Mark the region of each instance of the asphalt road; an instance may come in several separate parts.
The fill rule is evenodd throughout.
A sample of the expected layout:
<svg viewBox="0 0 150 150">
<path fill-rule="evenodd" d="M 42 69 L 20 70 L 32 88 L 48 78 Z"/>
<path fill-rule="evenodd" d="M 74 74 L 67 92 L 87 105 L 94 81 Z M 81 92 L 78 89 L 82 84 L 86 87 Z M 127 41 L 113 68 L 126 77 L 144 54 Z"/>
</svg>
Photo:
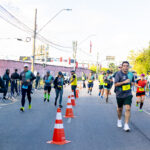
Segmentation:
<svg viewBox="0 0 150 150">
<path fill-rule="evenodd" d="M 144 108 L 145 112 L 138 112 L 135 106 L 135 95 L 134 100 L 132 107 L 132 113 L 130 126 L 131 128 L 131 132 L 127 133 L 121 129 L 117 128 L 116 124 L 117 120 L 116 107 L 115 94 L 110 95 L 110 99 L 109 104 L 106 104 L 104 100 L 100 100 L 98 96 L 98 89 L 96 85 L 91 96 L 87 94 L 87 89 L 80 90 L 80 97 L 76 101 L 77 105 L 74 109 L 74 113 L 77 117 L 73 119 L 67 119 L 63 118 L 64 127 L 65 129 L 66 139 L 71 141 L 71 143 L 61 146 L 49 144 L 45 143 L 52 139 L 53 134 L 53 130 L 56 117 L 56 113 L 57 109 L 54 105 L 54 98 L 55 94 L 53 89 L 50 103 L 43 103 L 43 91 L 36 91 L 33 96 L 32 106 L 32 110 L 25 109 L 25 112 L 23 113 L 19 111 L 20 105 L 20 100 L 12 104 L 6 105 L 0 105 L 0 150 L 47 150 L 51 149 L 56 150 L 94 150 L 101 150 L 99 149 L 108 150 L 150 150 L 150 99 L 146 100 Z M 67 97 L 70 93 L 70 88 L 68 87 L 64 89 L 63 106 L 62 113 L 64 116 L 67 101 Z M 26 107 L 29 105 L 26 102 Z"/>
</svg>

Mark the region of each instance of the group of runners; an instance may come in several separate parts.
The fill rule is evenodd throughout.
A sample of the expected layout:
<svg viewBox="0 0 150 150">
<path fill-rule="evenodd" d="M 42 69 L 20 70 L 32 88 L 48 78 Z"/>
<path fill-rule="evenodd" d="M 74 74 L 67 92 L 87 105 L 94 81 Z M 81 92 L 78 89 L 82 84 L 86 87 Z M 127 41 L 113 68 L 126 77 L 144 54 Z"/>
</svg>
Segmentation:
<svg viewBox="0 0 150 150">
<path fill-rule="evenodd" d="M 108 70 L 106 72 L 102 71 L 98 77 L 99 85 L 99 93 L 100 99 L 104 99 L 105 96 L 105 100 L 107 104 L 109 101 L 109 95 L 111 94 L 111 90 L 114 83 L 114 91 L 116 95 L 117 104 L 117 108 L 118 118 L 117 125 L 120 129 L 123 125 L 122 124 L 122 118 L 123 106 L 125 106 L 125 117 L 124 130 L 126 131 L 130 131 L 129 123 L 130 117 L 130 113 L 133 95 L 132 94 L 132 87 L 135 86 L 136 88 L 136 105 L 139 109 L 140 112 L 142 112 L 146 93 L 146 89 L 150 89 L 150 78 L 149 76 L 145 77 L 145 74 L 141 74 L 139 77 L 135 77 L 133 73 L 129 71 L 130 65 L 128 61 L 124 61 L 118 68 L 118 71 L 114 73 Z M 27 95 L 28 101 L 28 108 L 31 109 L 32 107 L 31 101 L 32 101 L 31 95 L 32 91 L 32 85 L 34 80 L 36 80 L 36 87 L 37 89 L 39 83 L 40 77 L 39 73 L 38 72 L 36 77 L 29 69 L 29 66 L 25 63 L 23 72 L 20 73 L 20 75 L 14 73 L 11 78 L 16 77 L 20 80 L 21 84 L 21 106 L 20 111 L 24 112 L 25 100 L 26 95 Z M 51 91 L 52 87 L 55 89 L 55 93 L 56 93 L 55 99 L 54 106 L 57 106 L 57 101 L 59 97 L 59 107 L 62 108 L 62 102 L 64 85 L 65 85 L 63 74 L 60 70 L 55 78 L 52 76 L 49 70 L 47 70 L 47 71 L 43 78 L 44 88 L 44 96 L 43 101 L 46 102 L 50 102 Z M 83 81 L 83 88 L 87 87 L 86 86 L 85 81 L 87 77 L 88 83 L 88 94 L 92 96 L 92 91 L 94 84 L 95 76 L 93 72 L 90 72 L 88 77 L 83 73 L 82 79 Z M 75 99 L 76 98 L 77 78 L 77 74 L 76 76 L 75 71 L 71 71 L 71 75 L 70 79 L 69 84 L 71 84 L 71 89 L 74 94 Z M 3 95 L 6 96 L 6 86 L 8 86 L 8 82 L 4 84 L 4 79 L 8 78 L 9 81 L 8 75 L 9 69 L 8 71 L 7 69 L 6 74 L 3 78 L 0 78 L 0 92 L 5 94 Z M 14 82 L 15 78 L 14 80 L 11 80 Z"/>
<path fill-rule="evenodd" d="M 116 95 L 117 104 L 117 108 L 118 118 L 117 125 L 120 129 L 123 125 L 122 124 L 122 118 L 123 106 L 125 106 L 125 117 L 124 130 L 128 132 L 129 131 L 130 131 L 129 123 L 130 117 L 130 113 L 133 95 L 132 96 L 132 91 L 135 91 L 136 93 L 136 107 L 138 107 L 139 112 L 142 112 L 143 110 L 143 106 L 146 95 L 146 90 L 147 90 L 150 97 L 150 75 L 148 75 L 142 74 L 138 77 L 136 73 L 135 74 L 129 71 L 130 65 L 128 61 L 124 61 L 123 63 L 119 65 L 118 70 L 117 72 L 113 73 L 111 71 L 107 70 L 106 72 L 102 71 L 98 77 L 99 85 L 99 93 L 100 99 L 104 99 L 105 96 L 105 100 L 107 104 L 109 101 L 109 95 L 111 95 L 111 90 L 114 83 L 114 92 Z M 94 73 L 90 72 L 89 76 L 87 77 L 88 83 L 88 92 L 91 96 L 95 78 Z M 83 83 L 85 84 L 85 79 Z"/>
</svg>

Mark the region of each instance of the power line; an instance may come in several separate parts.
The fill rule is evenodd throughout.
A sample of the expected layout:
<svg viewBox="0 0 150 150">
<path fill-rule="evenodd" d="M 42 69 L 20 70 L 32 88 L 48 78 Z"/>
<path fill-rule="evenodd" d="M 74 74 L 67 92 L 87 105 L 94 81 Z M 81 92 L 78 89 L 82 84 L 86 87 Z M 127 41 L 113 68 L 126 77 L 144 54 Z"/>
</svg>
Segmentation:
<svg viewBox="0 0 150 150">
<path fill-rule="evenodd" d="M 26 28 L 22 31 L 25 31 L 31 34 L 32 33 L 33 35 L 33 30 L 23 23 L 8 11 L 2 6 L 0 4 L 0 12 L 4 14 L 5 16 L 8 15 L 7 17 L 11 17 L 13 20 L 14 21 L 17 23 L 18 23 L 24 28 Z M 37 36 L 40 40 L 42 37 L 43 41 L 47 42 L 52 45 L 54 45 L 58 47 L 69 49 L 73 48 L 71 47 L 63 46 L 55 43 L 48 40 L 44 37 L 42 35 L 38 34 Z M 2 18 L 6 21 L 7 21 L 7 24 L 9 22 L 10 24 L 16 27 L 14 24 L 14 23 L 11 22 L 5 19 L 5 18 L 1 16 L 1 18 Z M 17 28 L 22 30 L 22 29 L 17 27 Z M 33 36 L 32 34 L 31 36 Z"/>
</svg>

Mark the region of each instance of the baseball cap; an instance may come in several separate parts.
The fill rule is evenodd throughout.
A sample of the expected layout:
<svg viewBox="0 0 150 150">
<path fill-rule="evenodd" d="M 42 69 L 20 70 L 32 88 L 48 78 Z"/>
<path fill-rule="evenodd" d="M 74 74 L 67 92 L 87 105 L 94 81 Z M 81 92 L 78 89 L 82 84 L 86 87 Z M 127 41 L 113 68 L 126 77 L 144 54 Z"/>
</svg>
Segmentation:
<svg viewBox="0 0 150 150">
<path fill-rule="evenodd" d="M 145 74 L 141 74 L 142 77 L 145 77 Z"/>
<path fill-rule="evenodd" d="M 59 70 L 58 75 L 62 75 L 62 72 L 60 71 Z"/>
<path fill-rule="evenodd" d="M 26 64 L 23 66 L 28 68 L 29 67 L 28 64 Z"/>
<path fill-rule="evenodd" d="M 71 72 L 75 72 L 73 69 Z"/>
</svg>

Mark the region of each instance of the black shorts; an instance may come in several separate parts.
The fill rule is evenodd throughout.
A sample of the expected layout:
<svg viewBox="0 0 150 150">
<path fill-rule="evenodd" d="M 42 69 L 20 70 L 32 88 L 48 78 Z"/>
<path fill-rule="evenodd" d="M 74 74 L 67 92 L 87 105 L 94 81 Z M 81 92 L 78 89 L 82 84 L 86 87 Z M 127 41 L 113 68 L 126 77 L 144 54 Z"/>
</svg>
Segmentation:
<svg viewBox="0 0 150 150">
<path fill-rule="evenodd" d="M 99 85 L 99 89 L 101 90 L 104 89 L 104 85 Z"/>
<path fill-rule="evenodd" d="M 117 102 L 118 108 L 122 108 L 124 104 L 125 105 L 130 105 L 131 107 L 132 101 L 132 97 L 134 96 L 131 95 L 125 98 L 117 98 Z"/>
<path fill-rule="evenodd" d="M 71 88 L 72 91 L 75 91 L 77 87 L 77 85 L 72 85 Z"/>
<path fill-rule="evenodd" d="M 89 83 L 88 84 L 88 88 L 93 88 L 93 82 Z"/>
<path fill-rule="evenodd" d="M 51 86 L 46 86 L 45 84 L 44 89 L 44 91 L 48 91 L 50 94 L 51 90 Z"/>
<path fill-rule="evenodd" d="M 136 93 L 136 97 L 140 97 L 145 96 L 145 92 L 141 92 L 143 93 Z"/>
</svg>

